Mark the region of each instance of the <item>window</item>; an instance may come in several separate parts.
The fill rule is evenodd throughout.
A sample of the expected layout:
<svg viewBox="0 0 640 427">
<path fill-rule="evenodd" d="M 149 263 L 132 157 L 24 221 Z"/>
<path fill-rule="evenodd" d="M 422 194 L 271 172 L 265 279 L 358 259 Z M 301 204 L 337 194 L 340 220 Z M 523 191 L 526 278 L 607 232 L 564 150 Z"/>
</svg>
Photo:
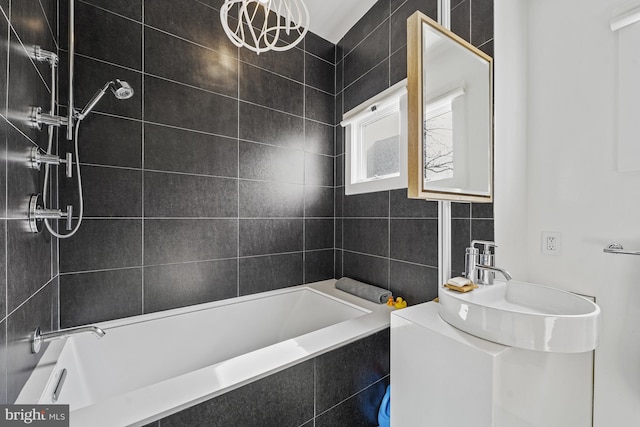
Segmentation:
<svg viewBox="0 0 640 427">
<path fill-rule="evenodd" d="M 345 127 L 346 142 L 345 149 L 345 191 L 347 195 L 387 190 L 407 187 L 407 118 L 406 79 L 343 115 L 342 127 Z"/>
</svg>

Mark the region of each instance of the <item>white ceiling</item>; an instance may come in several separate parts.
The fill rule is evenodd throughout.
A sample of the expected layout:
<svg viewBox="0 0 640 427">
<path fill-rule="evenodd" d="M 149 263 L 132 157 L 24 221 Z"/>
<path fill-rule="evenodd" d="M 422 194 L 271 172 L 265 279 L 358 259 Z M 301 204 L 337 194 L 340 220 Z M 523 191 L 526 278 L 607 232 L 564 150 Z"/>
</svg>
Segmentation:
<svg viewBox="0 0 640 427">
<path fill-rule="evenodd" d="M 333 43 L 337 43 L 356 22 L 372 7 L 376 0 L 303 0 L 309 12 L 310 18 L 309 30 Z"/>
</svg>

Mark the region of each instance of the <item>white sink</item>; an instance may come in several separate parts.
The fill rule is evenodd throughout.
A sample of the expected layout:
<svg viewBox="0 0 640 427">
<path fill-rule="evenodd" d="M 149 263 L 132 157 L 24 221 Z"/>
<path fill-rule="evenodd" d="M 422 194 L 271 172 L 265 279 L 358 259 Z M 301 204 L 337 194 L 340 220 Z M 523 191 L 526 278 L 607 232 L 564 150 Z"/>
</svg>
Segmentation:
<svg viewBox="0 0 640 427">
<path fill-rule="evenodd" d="M 492 285 L 480 285 L 479 288 L 467 293 L 460 293 L 443 288 L 439 288 L 439 313 L 442 319 L 453 326 L 472 335 L 507 346 L 539 351 L 565 353 L 576 353 L 594 350 L 598 346 L 599 333 L 600 307 L 588 299 L 572 293 L 553 288 L 522 282 L 513 281 L 505 282 L 497 281 Z"/>
</svg>

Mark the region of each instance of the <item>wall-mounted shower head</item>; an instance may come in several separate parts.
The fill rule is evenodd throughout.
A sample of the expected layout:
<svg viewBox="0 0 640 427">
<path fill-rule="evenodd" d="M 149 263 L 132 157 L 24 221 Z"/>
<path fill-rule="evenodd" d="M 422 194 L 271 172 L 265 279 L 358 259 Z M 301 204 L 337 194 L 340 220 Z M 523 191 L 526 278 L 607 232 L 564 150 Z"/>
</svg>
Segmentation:
<svg viewBox="0 0 640 427">
<path fill-rule="evenodd" d="M 114 80 L 116 81 L 111 82 L 111 89 L 114 95 L 118 99 L 127 99 L 131 98 L 134 94 L 134 90 L 126 81 L 122 81 L 118 79 Z"/>
<path fill-rule="evenodd" d="M 125 81 L 117 79 L 116 80 L 108 82 L 99 90 L 94 95 L 85 106 L 81 112 L 76 115 L 77 120 L 83 120 L 93 109 L 106 93 L 109 88 L 117 99 L 127 99 L 133 96 L 134 92 L 131 86 Z"/>
</svg>

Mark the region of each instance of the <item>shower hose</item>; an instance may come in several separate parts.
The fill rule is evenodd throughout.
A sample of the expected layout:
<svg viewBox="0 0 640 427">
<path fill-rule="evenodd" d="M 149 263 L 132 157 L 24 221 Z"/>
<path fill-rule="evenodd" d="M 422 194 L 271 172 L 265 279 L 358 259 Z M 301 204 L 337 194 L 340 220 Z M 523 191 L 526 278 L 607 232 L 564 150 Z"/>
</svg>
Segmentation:
<svg viewBox="0 0 640 427">
<path fill-rule="evenodd" d="M 81 118 L 76 121 L 74 132 L 74 142 L 75 160 L 77 183 L 79 200 L 78 219 L 74 228 L 68 234 L 61 234 L 55 231 L 47 219 L 44 219 L 45 226 L 52 235 L 60 239 L 70 238 L 77 232 L 81 225 L 83 217 L 83 208 L 84 210 L 82 183 L 80 167 L 78 139 Z M 56 61 L 51 61 L 51 103 L 50 114 L 55 114 L 56 73 Z M 43 189 L 43 207 L 46 208 L 50 169 L 48 162 L 45 166 Z M 52 154 L 53 147 L 54 125 L 48 125 L 48 139 L 47 154 Z M 68 123 L 67 126 L 72 126 L 72 123 Z"/>
</svg>

